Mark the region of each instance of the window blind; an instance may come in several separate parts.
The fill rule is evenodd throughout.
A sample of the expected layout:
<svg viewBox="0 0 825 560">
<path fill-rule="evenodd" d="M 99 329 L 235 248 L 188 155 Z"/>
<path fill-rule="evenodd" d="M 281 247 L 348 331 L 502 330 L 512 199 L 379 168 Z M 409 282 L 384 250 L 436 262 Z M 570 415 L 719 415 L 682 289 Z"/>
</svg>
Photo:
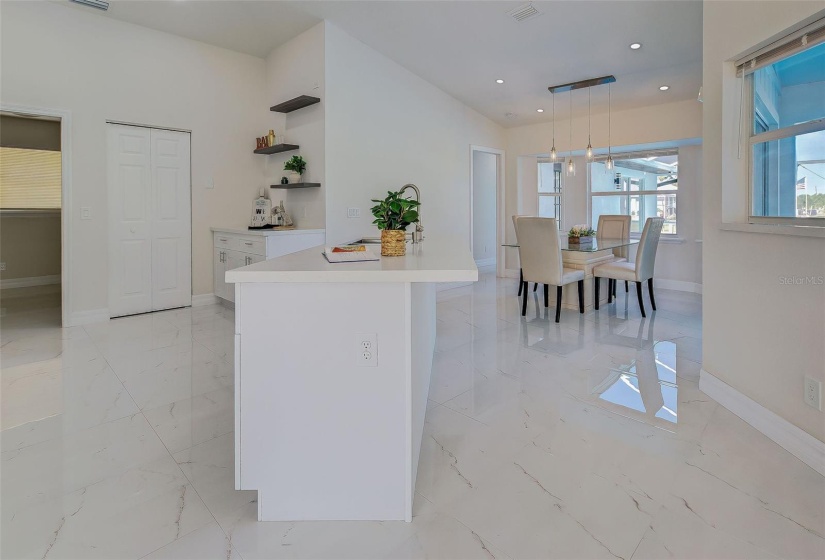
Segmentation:
<svg viewBox="0 0 825 560">
<path fill-rule="evenodd" d="M 751 54 L 736 61 L 737 76 L 743 76 L 754 72 L 759 69 L 770 65 L 825 41 L 825 17 Z"/>
<path fill-rule="evenodd" d="M 0 147 L 0 209 L 61 209 L 61 152 L 18 148 Z"/>
</svg>

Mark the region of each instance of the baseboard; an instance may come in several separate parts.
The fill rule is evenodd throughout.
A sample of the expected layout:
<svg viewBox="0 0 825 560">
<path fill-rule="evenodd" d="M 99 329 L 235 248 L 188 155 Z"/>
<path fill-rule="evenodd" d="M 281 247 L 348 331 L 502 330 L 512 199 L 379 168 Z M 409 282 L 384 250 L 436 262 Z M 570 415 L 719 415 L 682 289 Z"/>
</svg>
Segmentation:
<svg viewBox="0 0 825 560">
<path fill-rule="evenodd" d="M 654 278 L 654 286 L 658 288 L 670 290 L 681 291 L 699 294 L 702 294 L 702 283 L 697 283 L 684 281 Z"/>
<path fill-rule="evenodd" d="M 59 284 L 61 283 L 61 275 L 51 275 L 49 276 L 43 276 L 23 278 L 16 278 L 0 280 L 0 289 L 7 289 L 28 287 Z"/>
<path fill-rule="evenodd" d="M 191 302 L 192 307 L 204 306 L 217 304 L 219 302 L 219 298 L 212 293 L 207 294 L 203 294 L 193 295 Z"/>
<path fill-rule="evenodd" d="M 819 440 L 751 399 L 703 369 L 701 369 L 699 387 L 703 392 L 802 461 L 825 477 L 825 443 Z"/>
<path fill-rule="evenodd" d="M 491 257 L 483 259 L 475 259 L 475 263 L 478 268 L 493 266 L 495 266 L 496 262 L 496 257 Z"/>
<path fill-rule="evenodd" d="M 79 311 L 71 313 L 69 326 L 79 326 L 109 321 L 110 317 L 108 309 L 96 309 L 98 310 Z"/>
<path fill-rule="evenodd" d="M 503 277 L 509 278 L 513 278 L 517 279 L 520 278 L 520 270 L 518 269 L 506 269 L 505 268 Z"/>
</svg>

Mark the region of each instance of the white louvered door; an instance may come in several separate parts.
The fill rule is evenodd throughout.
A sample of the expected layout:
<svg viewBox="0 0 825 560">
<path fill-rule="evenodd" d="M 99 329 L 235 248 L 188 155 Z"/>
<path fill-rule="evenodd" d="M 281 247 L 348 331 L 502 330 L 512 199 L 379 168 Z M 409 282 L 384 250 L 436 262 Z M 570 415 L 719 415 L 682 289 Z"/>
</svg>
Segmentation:
<svg viewBox="0 0 825 560">
<path fill-rule="evenodd" d="M 190 135 L 186 133 L 132 126 L 109 124 L 107 129 L 109 216 L 109 313 L 114 317 L 191 305 L 191 230 Z"/>
</svg>

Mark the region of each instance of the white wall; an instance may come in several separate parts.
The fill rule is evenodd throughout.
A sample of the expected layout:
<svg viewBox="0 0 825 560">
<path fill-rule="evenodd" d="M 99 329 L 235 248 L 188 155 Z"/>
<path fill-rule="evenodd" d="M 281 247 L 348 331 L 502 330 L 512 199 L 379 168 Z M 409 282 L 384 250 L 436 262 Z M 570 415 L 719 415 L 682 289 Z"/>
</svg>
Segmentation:
<svg viewBox="0 0 825 560">
<path fill-rule="evenodd" d="M 388 190 L 397 190 L 406 183 L 415 183 L 421 190 L 424 234 L 454 234 L 470 241 L 470 144 L 502 149 L 504 142 L 503 132 L 499 126 L 374 50 L 327 23 L 325 43 L 326 57 L 326 220 L 328 241 L 336 243 L 378 233 L 372 222 L 370 199 L 384 197 Z M 347 219 L 347 207 L 361 208 L 361 219 Z"/>
<path fill-rule="evenodd" d="M 685 240 L 679 243 L 663 243 L 658 250 L 656 268 L 657 279 L 668 280 L 686 284 L 670 284 L 685 289 L 700 289 L 701 277 L 701 237 L 701 188 L 698 169 L 701 164 L 701 146 L 680 148 L 679 215 L 679 237 Z M 617 112 L 611 115 L 611 143 L 615 149 L 629 149 L 649 144 L 680 143 L 702 137 L 702 104 L 691 100 Z M 552 138 L 552 122 L 507 129 L 507 166 L 506 213 L 507 239 L 512 241 L 516 238 L 509 216 L 515 214 L 537 214 L 536 154 L 548 154 Z M 582 157 L 575 157 L 577 174 L 572 177 L 563 176 L 563 230 L 576 224 L 589 223 L 588 180 L 586 160 Z M 592 114 L 592 141 L 595 149 L 606 148 L 608 137 L 608 113 Z M 587 116 L 573 119 L 573 151 L 583 151 L 587 143 Z M 568 149 L 569 121 L 561 117 L 556 123 L 556 147 L 563 155 Z M 513 249 L 506 252 L 506 265 L 509 270 L 517 268 L 517 254 Z"/>
<path fill-rule="evenodd" d="M 822 9 L 821 2 L 787 1 L 781 2 L 705 2 L 703 51 L 704 147 L 703 179 L 704 195 L 704 293 L 703 368 L 732 387 L 820 440 L 825 441 L 825 415 L 803 404 L 803 377 L 807 374 L 825 383 L 825 289 L 820 285 L 782 285 L 781 277 L 825 276 L 825 238 L 758 233 L 759 227 L 742 227 L 743 231 L 729 231 L 720 229 L 721 222 L 742 223 L 747 222 L 747 158 L 737 159 L 737 137 L 739 88 L 732 62 L 739 55 L 759 44 L 780 37 L 785 30 Z"/>
<path fill-rule="evenodd" d="M 300 145 L 300 150 L 265 156 L 265 173 L 267 185 L 280 184 L 280 179 L 289 174 L 282 169 L 284 162 L 294 155 L 301 155 L 307 162 L 307 168 L 301 181 L 321 183 L 321 188 L 292 189 L 268 189 L 268 195 L 276 205 L 282 199 L 296 226 L 307 228 L 325 228 L 325 198 L 326 194 L 324 116 L 326 97 L 324 89 L 325 78 L 324 23 L 320 23 L 271 52 L 266 61 L 267 105 L 271 106 L 301 95 L 308 95 L 321 98 L 321 102 L 288 114 L 270 113 L 270 128 L 274 128 L 277 134 L 285 133 L 287 143 Z"/>
<path fill-rule="evenodd" d="M 490 152 L 473 151 L 473 170 L 473 257 L 477 262 L 491 259 L 495 259 L 497 251 L 496 239 L 497 227 L 496 229 L 497 190 L 498 170 L 497 166 L 498 156 Z"/>
<path fill-rule="evenodd" d="M 0 94 L 3 103 L 72 111 L 72 176 L 73 260 L 71 270 L 74 312 L 107 308 L 108 248 L 105 123 L 110 120 L 192 130 L 193 293 L 212 293 L 212 240 L 209 226 L 244 223 L 259 188 L 264 185 L 262 156 L 253 156 L 254 140 L 268 129 L 270 100 L 266 94 L 266 65 L 264 60 L 122 22 L 86 11 L 48 2 L 0 2 L 0 39 L 2 75 Z M 92 219 L 84 222 L 79 217 L 82 205 L 92 208 Z M 209 179 L 214 179 L 215 190 L 206 189 Z"/>
</svg>

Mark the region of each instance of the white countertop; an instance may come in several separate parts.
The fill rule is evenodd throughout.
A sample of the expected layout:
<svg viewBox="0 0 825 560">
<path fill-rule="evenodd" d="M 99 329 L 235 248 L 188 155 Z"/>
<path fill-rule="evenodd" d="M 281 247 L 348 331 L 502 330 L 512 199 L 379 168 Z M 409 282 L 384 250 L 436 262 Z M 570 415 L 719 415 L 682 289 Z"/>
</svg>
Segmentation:
<svg viewBox="0 0 825 560">
<path fill-rule="evenodd" d="M 378 261 L 347 263 L 329 263 L 322 254 L 324 248 L 320 246 L 246 266 L 226 272 L 226 282 L 231 283 L 315 283 L 334 282 L 338 283 L 403 282 L 462 282 L 478 280 L 478 272 L 466 239 L 445 238 L 430 236 L 419 244 L 407 243 L 407 254 L 403 257 L 383 257 Z M 380 244 L 368 245 L 375 253 L 380 254 Z"/>
<path fill-rule="evenodd" d="M 260 236 L 287 235 L 321 233 L 325 233 L 325 229 L 306 229 L 298 228 L 290 230 L 276 230 L 270 229 L 250 230 L 243 226 L 238 227 L 210 227 L 211 231 L 216 232 L 236 234 Z"/>
</svg>

